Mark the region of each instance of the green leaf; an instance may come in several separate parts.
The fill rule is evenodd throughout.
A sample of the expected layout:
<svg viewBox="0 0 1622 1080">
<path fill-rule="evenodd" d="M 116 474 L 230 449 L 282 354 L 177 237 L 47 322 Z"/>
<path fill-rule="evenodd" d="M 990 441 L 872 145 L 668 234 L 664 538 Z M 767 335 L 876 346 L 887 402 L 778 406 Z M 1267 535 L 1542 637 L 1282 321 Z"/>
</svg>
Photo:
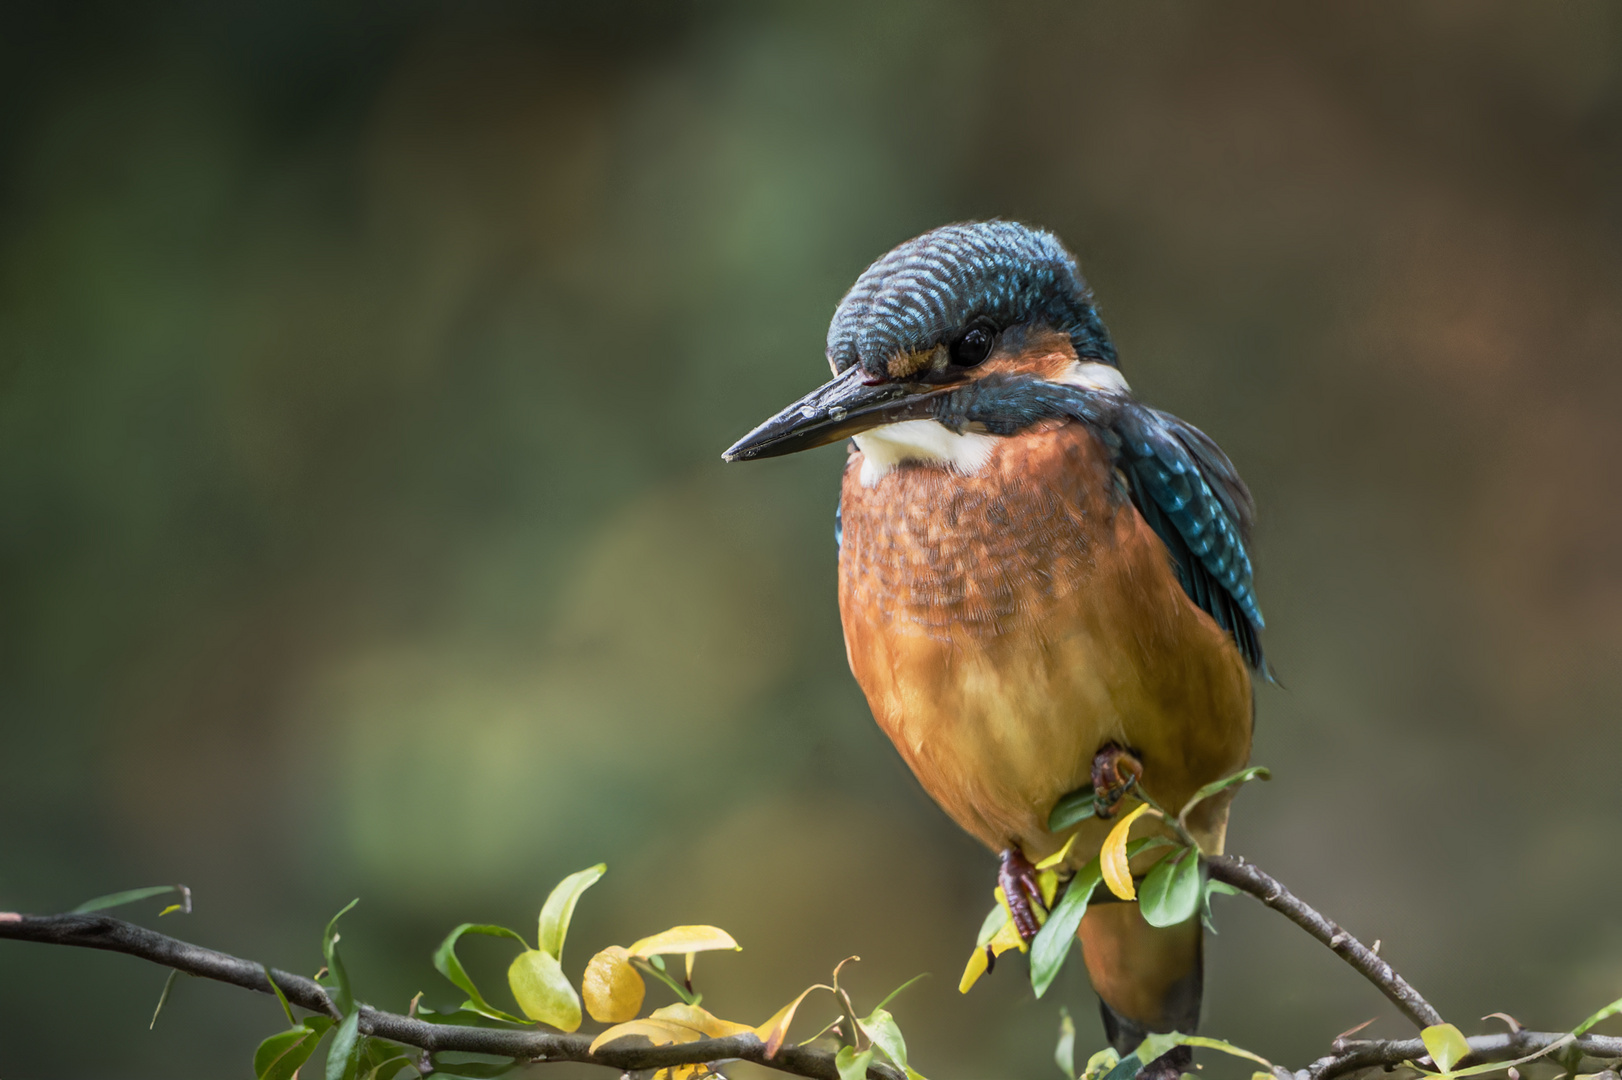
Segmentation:
<svg viewBox="0 0 1622 1080">
<path fill-rule="evenodd" d="M 410 1055 L 399 1054 L 370 1066 L 362 1075 L 363 1080 L 391 1080 L 403 1068 L 414 1067 L 414 1060 Z"/>
<path fill-rule="evenodd" d="M 73 909 L 71 913 L 77 914 L 94 912 L 128 904 L 152 897 L 166 894 L 183 892 L 183 886 L 167 885 L 134 889 L 101 896 L 88 900 Z"/>
<path fill-rule="evenodd" d="M 330 976 L 333 982 L 333 1001 L 339 1012 L 346 1016 L 354 1010 L 354 997 L 347 973 L 337 949 L 338 935 L 336 929 L 338 920 L 358 903 L 357 897 L 342 909 L 329 921 L 323 935 L 323 953 Z"/>
<path fill-rule="evenodd" d="M 1232 787 L 1246 783 L 1253 779 L 1270 780 L 1271 776 L 1270 771 L 1266 767 L 1254 766 L 1224 778 L 1209 783 L 1197 790 L 1179 812 L 1178 821 L 1186 826 L 1186 819 L 1191 810 L 1201 802 Z"/>
<path fill-rule="evenodd" d="M 1107 1047 L 1091 1055 L 1083 1072 L 1081 1080 L 1099 1080 L 1115 1068 L 1120 1059 L 1118 1052 L 1112 1047 Z"/>
<path fill-rule="evenodd" d="M 264 1040 L 254 1054 L 254 1070 L 257 1080 L 289 1080 L 312 1054 L 324 1033 L 333 1026 L 333 1020 L 323 1016 L 310 1016 L 301 1024 Z"/>
<path fill-rule="evenodd" d="M 1033 989 L 1039 998 L 1045 993 L 1062 967 L 1094 891 L 1103 880 L 1099 858 L 1095 857 L 1081 868 L 1072 879 L 1065 894 L 1059 901 L 1031 944 L 1030 970 Z"/>
<path fill-rule="evenodd" d="M 873 1052 L 871 1048 L 858 1054 L 853 1046 L 843 1046 L 837 1053 L 835 1062 L 840 1080 L 865 1080 L 868 1067 L 873 1057 Z"/>
<path fill-rule="evenodd" d="M 898 1026 L 889 1012 L 881 1007 L 875 1009 L 869 1016 L 857 1021 L 872 1043 L 885 1053 L 893 1063 L 902 1069 L 909 1079 L 924 1080 L 908 1064 L 905 1042 Z"/>
<path fill-rule="evenodd" d="M 1200 907 L 1202 876 L 1199 855 L 1190 848 L 1185 847 L 1164 857 L 1148 872 L 1139 893 L 1140 911 L 1145 921 L 1158 929 L 1181 924 L 1193 916 Z"/>
<path fill-rule="evenodd" d="M 1427 1027 L 1421 1031 L 1421 1038 L 1428 1052 L 1440 1072 L 1445 1073 L 1451 1072 L 1453 1065 L 1471 1052 L 1467 1041 L 1460 1030 L 1452 1024 L 1444 1023 Z"/>
<path fill-rule="evenodd" d="M 982 948 L 988 944 L 1002 928 L 1003 924 L 1009 920 L 1008 910 L 1000 903 L 996 903 L 982 922 L 982 926 L 977 936 L 976 946 Z"/>
<path fill-rule="evenodd" d="M 325 1080 L 353 1080 L 358 1062 L 359 1036 L 358 1026 L 360 1014 L 358 1008 L 347 1015 L 337 1028 L 328 1050 L 325 1072 Z"/>
<path fill-rule="evenodd" d="M 1106 1075 L 1104 1080 L 1131 1080 L 1139 1070 L 1151 1064 L 1171 1050 L 1179 1046 L 1201 1047 L 1216 1050 L 1261 1064 L 1271 1070 L 1272 1066 L 1266 1059 L 1221 1040 L 1170 1032 L 1166 1033 L 1154 1033 L 1147 1036 L 1132 1053 L 1122 1058 Z"/>
<path fill-rule="evenodd" d="M 1097 811 L 1093 786 L 1089 785 L 1067 794 L 1058 801 L 1051 812 L 1048 823 L 1048 832 L 1055 833 L 1093 817 Z"/>
<path fill-rule="evenodd" d="M 1138 1053 L 1134 1051 L 1118 1060 L 1103 1076 L 1102 1080 L 1133 1080 L 1144 1064 Z"/>
<path fill-rule="evenodd" d="M 1580 1037 L 1597 1024 L 1622 1012 L 1622 999 L 1618 999 L 1596 1012 L 1575 1029 L 1571 1034 L 1576 1037 Z"/>
<path fill-rule="evenodd" d="M 357 1080 L 391 1080 L 403 1067 L 415 1067 L 413 1056 L 403 1052 L 400 1046 L 379 1038 L 361 1038 L 358 1055 Z"/>
<path fill-rule="evenodd" d="M 256 1050 L 253 1063 L 255 1075 L 258 1080 L 288 1080 L 312 1053 L 320 1036 L 306 1027 L 300 1026 L 271 1036 L 262 1041 Z"/>
<path fill-rule="evenodd" d="M 1271 1062 L 1249 1051 L 1222 1040 L 1192 1035 L 1183 1035 L 1173 1032 L 1174 1044 L 1215 1050 L 1260 1064 L 1270 1070 L 1274 1067 Z"/>
<path fill-rule="evenodd" d="M 428 1022 L 466 1027 L 477 1027 L 495 1030 L 512 1030 L 513 1023 L 525 1023 L 520 1020 L 503 1021 L 480 1013 L 472 1008 L 460 1008 L 445 1012 L 439 1012 L 427 1007 L 419 1005 L 416 1016 Z"/>
<path fill-rule="evenodd" d="M 1066 1008 L 1061 1005 L 1059 1035 L 1054 1054 L 1055 1063 L 1068 1080 L 1075 1080 L 1074 1049 L 1076 1032 L 1074 1024 Z"/>
<path fill-rule="evenodd" d="M 462 924 L 453 930 L 435 951 L 433 958 L 433 967 L 469 996 L 469 1001 L 462 1007 L 493 1019 L 522 1024 L 526 1021 L 489 1005 L 467 974 L 456 955 L 455 946 L 460 937 L 467 933 L 497 937 L 507 937 L 517 941 L 527 949 L 527 942 L 516 932 L 501 926 L 486 924 Z"/>
<path fill-rule="evenodd" d="M 510 965 L 508 973 L 509 987 L 522 1010 L 530 1019 L 551 1025 L 566 1033 L 577 1030 L 582 1020 L 580 998 L 562 971 L 559 961 L 546 951 L 525 949 Z"/>
<path fill-rule="evenodd" d="M 595 885 L 608 869 L 608 863 L 600 863 L 584 870 L 579 870 L 560 881 L 541 907 L 540 938 L 537 945 L 543 953 L 551 953 L 554 960 L 563 960 L 563 939 L 569 936 L 569 920 L 574 917 L 574 906 L 580 902 L 580 894 Z"/>
<path fill-rule="evenodd" d="M 290 1026 L 297 1026 L 298 1022 L 293 1013 L 290 1004 L 283 991 L 275 981 L 268 966 L 261 963 L 261 968 L 272 991 L 279 1001 Z"/>
<path fill-rule="evenodd" d="M 1240 890 L 1226 883 L 1207 877 L 1202 888 L 1201 899 L 1201 917 L 1204 928 L 1214 934 L 1216 933 L 1211 906 L 1211 896 L 1216 895 L 1238 895 Z"/>
</svg>

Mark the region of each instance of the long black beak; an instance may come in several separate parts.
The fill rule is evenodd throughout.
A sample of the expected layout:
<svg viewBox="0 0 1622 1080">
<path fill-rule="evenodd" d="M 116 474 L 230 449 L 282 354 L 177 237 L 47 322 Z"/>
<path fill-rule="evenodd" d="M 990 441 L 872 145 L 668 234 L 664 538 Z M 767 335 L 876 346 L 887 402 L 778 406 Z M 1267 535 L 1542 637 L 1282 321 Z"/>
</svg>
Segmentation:
<svg viewBox="0 0 1622 1080">
<path fill-rule="evenodd" d="M 778 456 L 818 447 L 881 425 L 905 420 L 931 418 L 933 399 L 943 389 L 926 385 L 883 382 L 867 384 L 867 373 L 858 364 L 776 414 L 738 441 L 722 455 L 728 462 Z"/>
</svg>

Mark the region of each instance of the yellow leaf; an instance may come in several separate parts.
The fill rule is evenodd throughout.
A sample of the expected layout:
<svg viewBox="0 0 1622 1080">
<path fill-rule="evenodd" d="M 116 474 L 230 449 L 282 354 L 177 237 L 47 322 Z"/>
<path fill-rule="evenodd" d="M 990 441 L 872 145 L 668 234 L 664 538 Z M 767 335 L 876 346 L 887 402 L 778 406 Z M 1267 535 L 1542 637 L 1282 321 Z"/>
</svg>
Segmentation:
<svg viewBox="0 0 1622 1080">
<path fill-rule="evenodd" d="M 708 1037 L 724 1037 L 737 1034 L 751 1033 L 755 1030 L 747 1025 L 721 1019 L 698 1006 L 678 1003 L 661 1008 L 651 1013 L 649 1018 L 688 1025 Z"/>
<path fill-rule="evenodd" d="M 1146 802 L 1121 818 L 1108 835 L 1100 850 L 1100 864 L 1104 881 L 1112 893 L 1121 900 L 1136 900 L 1136 893 L 1128 860 L 1125 850 L 1132 824 L 1150 808 Z"/>
<path fill-rule="evenodd" d="M 1067 857 L 1077 838 L 1077 834 L 1073 833 L 1060 850 L 1037 863 L 1035 869 L 1044 870 L 1059 866 Z"/>
<path fill-rule="evenodd" d="M 1008 951 L 1016 948 L 1023 952 L 1028 948 L 1011 919 L 993 936 L 989 944 L 995 955 L 999 956 Z"/>
<path fill-rule="evenodd" d="M 784 1040 L 798 1007 L 812 991 L 821 988 L 820 984 L 809 987 L 765 1022 L 754 1029 L 756 1034 L 766 1045 L 766 1055 L 768 1059 L 774 1057 Z"/>
<path fill-rule="evenodd" d="M 1445 1023 L 1428 1027 L 1422 1030 L 1421 1038 L 1430 1056 L 1440 1072 L 1447 1073 L 1452 1070 L 1453 1065 L 1470 1053 L 1469 1045 L 1462 1033 L 1455 1025 Z"/>
<path fill-rule="evenodd" d="M 1038 870 L 1037 879 L 1044 906 L 1051 910 L 1057 890 L 1058 874 L 1056 870 L 1050 869 Z"/>
<path fill-rule="evenodd" d="M 989 964 L 985 947 L 976 947 L 972 952 L 959 983 L 960 994 L 966 994 L 969 990 L 988 969 Z"/>
<path fill-rule="evenodd" d="M 612 945 L 595 955 L 586 968 L 581 987 L 587 1012 L 596 1022 L 619 1023 L 635 1018 L 643 1002 L 646 989 L 643 979 L 629 962 L 627 949 Z"/>
<path fill-rule="evenodd" d="M 647 1038 L 655 1045 L 690 1042 L 707 1037 L 717 1037 L 754 1032 L 752 1028 L 720 1019 L 697 1006 L 678 1004 L 656 1010 L 650 1017 L 619 1024 L 598 1035 L 589 1049 L 594 1054 L 601 1046 L 622 1038 L 639 1035 Z"/>
<path fill-rule="evenodd" d="M 641 959 L 660 954 L 689 954 L 697 952 L 724 949 L 738 950 L 742 949 L 731 936 L 717 927 L 702 925 L 678 926 L 635 942 L 628 950 L 629 955 Z"/>
<path fill-rule="evenodd" d="M 558 961 L 548 953 L 527 948 L 511 964 L 508 975 L 510 989 L 525 1015 L 534 1020 L 551 1025 L 566 1033 L 576 1031 L 582 1019 L 580 999 L 565 976 Z"/>
<path fill-rule="evenodd" d="M 640 1035 L 647 1038 L 655 1045 L 690 1042 L 703 1037 L 703 1033 L 685 1025 L 647 1018 L 615 1025 L 598 1035 L 591 1044 L 590 1052 L 595 1053 L 602 1046 L 622 1038 Z"/>
</svg>

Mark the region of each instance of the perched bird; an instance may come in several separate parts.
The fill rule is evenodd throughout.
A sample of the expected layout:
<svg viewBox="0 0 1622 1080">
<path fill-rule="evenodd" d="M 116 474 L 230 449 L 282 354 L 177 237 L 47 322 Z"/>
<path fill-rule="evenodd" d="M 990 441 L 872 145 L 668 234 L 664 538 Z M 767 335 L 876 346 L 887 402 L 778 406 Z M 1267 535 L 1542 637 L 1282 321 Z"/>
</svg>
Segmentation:
<svg viewBox="0 0 1622 1080">
<path fill-rule="evenodd" d="M 1135 400 L 1075 260 L 1054 235 L 1008 221 L 943 226 L 899 246 L 868 267 L 838 304 L 826 351 L 835 378 L 760 425 L 723 455 L 731 461 L 777 456 L 850 438 L 840 503 L 839 601 L 849 663 L 877 720 L 929 794 L 958 824 L 1002 856 L 998 876 L 1023 937 L 1036 934 L 1034 862 L 1059 851 L 1072 831 L 1071 869 L 1095 855 L 1110 823 L 1094 818 L 1054 836 L 1047 825 L 1059 798 L 1092 783 L 1102 819 L 1134 782 L 1160 805 L 1178 809 L 1200 786 L 1238 771 L 1249 758 L 1253 718 L 1252 673 L 1266 673 L 1247 545 L 1255 506 L 1226 454 L 1198 429 Z M 1149 927 L 1132 903 L 1092 904 L 1078 932 L 1110 1041 L 1125 1055 L 1150 1031 L 1195 1030 L 1203 985 L 1200 919 L 1165 929 Z M 1188 825 L 1207 853 L 1222 851 L 1229 799 L 1201 803 Z M 1186 1047 L 1156 1063 L 1157 1075 L 1174 1074 L 1188 1063 Z"/>
</svg>

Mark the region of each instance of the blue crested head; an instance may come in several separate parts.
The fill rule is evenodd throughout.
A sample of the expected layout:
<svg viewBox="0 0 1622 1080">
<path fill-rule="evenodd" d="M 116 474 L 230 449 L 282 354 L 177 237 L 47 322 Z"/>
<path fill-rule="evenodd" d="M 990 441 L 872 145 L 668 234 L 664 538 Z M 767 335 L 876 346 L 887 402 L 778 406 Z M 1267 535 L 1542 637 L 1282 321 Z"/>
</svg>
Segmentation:
<svg viewBox="0 0 1622 1080">
<path fill-rule="evenodd" d="M 1073 257 L 1053 234 L 1013 222 L 995 220 L 942 226 L 895 247 L 865 270 L 839 303 L 829 329 L 826 354 L 837 375 L 858 364 L 875 374 L 883 374 L 896 357 L 925 354 L 940 346 L 951 347 L 978 328 L 993 336 L 1010 327 L 1039 323 L 1069 336 L 1078 358 L 1116 365 L 1116 352 Z"/>
</svg>

